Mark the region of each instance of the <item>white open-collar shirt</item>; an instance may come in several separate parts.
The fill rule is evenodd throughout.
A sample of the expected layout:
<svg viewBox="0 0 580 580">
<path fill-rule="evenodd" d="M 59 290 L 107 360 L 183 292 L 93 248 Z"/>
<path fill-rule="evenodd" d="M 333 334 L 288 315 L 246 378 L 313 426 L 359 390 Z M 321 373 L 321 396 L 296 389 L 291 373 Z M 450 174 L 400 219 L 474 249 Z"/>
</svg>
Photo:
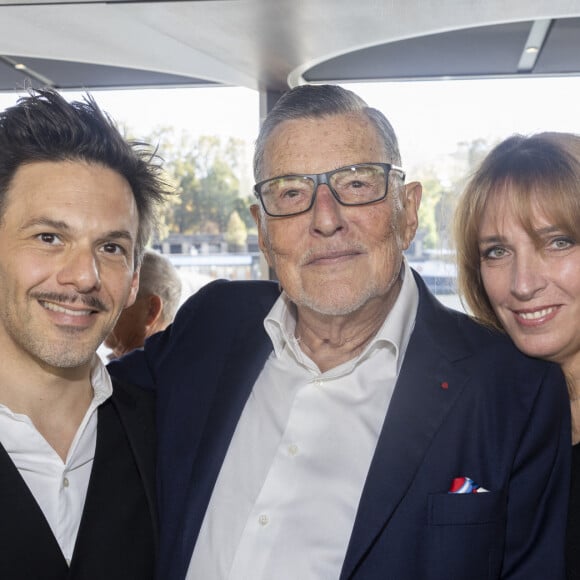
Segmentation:
<svg viewBox="0 0 580 580">
<path fill-rule="evenodd" d="M 38 431 L 28 416 L 14 413 L 7 407 L 0 404 L 0 442 L 23 478 L 43 513 L 59 545 L 66 560 L 70 564 L 85 502 L 96 447 L 97 425 L 97 408 L 112 395 L 112 385 L 110 377 L 99 357 L 95 356 L 91 372 L 91 383 L 95 394 L 76 433 L 64 462 Z M 34 556 L 34 546 L 30 546 L 32 558 Z"/>
<path fill-rule="evenodd" d="M 187 579 L 238 580 L 309 580 L 334 579 L 339 577 L 363 488 L 416 317 L 419 291 L 406 261 L 402 270 L 403 284 L 394 306 L 377 334 L 357 357 L 323 373 L 302 350 L 294 335 L 296 321 L 287 295 L 280 296 L 263 323 L 273 345 L 273 350 L 256 382 L 239 420 L 211 497 L 189 567 Z"/>
</svg>

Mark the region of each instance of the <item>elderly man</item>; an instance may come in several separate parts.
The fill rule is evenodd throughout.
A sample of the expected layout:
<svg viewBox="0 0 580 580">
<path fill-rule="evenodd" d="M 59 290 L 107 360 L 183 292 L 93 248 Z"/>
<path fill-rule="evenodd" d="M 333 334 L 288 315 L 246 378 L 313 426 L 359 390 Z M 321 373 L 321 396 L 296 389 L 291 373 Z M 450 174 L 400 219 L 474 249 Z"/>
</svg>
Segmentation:
<svg viewBox="0 0 580 580">
<path fill-rule="evenodd" d="M 167 258 L 153 250 L 147 249 L 144 254 L 140 269 L 139 289 L 134 304 L 123 311 L 119 317 L 115 326 L 105 340 L 105 346 L 111 349 L 110 359 L 117 358 L 137 348 L 141 348 L 148 337 L 166 328 L 173 320 L 181 299 L 182 284 L 177 270 Z"/>
<path fill-rule="evenodd" d="M 417 230 L 421 185 L 405 182 L 396 137 L 387 119 L 349 91 L 336 86 L 303 86 L 285 93 L 265 120 L 255 148 L 256 204 L 252 209 L 263 253 L 280 282 L 216 282 L 200 290 L 179 312 L 171 331 L 152 337 L 142 352 L 110 370 L 138 378 L 144 385 L 159 389 L 161 546 L 160 579 L 326 580 L 334 578 L 408 580 L 519 578 L 529 579 L 563 578 L 563 543 L 569 464 L 569 422 L 564 381 L 557 367 L 523 357 L 505 337 L 491 333 L 462 314 L 443 308 L 402 257 Z"/>
<path fill-rule="evenodd" d="M 0 577 L 12 580 L 120 580 L 153 578 L 157 534 L 154 485 L 154 409 L 148 393 L 111 379 L 95 352 L 123 309 L 133 303 L 137 291 L 140 259 L 153 222 L 155 205 L 165 198 L 158 167 L 150 151 L 127 143 L 91 98 L 70 104 L 54 91 L 45 90 L 20 99 L 16 105 L 0 113 L 0 348 L 3 360 L 0 371 Z"/>
</svg>

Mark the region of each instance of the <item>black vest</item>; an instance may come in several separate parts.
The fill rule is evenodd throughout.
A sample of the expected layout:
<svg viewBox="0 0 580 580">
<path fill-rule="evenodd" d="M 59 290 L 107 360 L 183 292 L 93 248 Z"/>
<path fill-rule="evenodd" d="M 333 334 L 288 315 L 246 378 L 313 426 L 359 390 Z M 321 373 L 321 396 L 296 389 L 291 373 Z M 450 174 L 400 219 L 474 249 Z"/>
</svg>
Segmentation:
<svg viewBox="0 0 580 580">
<path fill-rule="evenodd" d="M 71 564 L 69 568 L 39 506 L 5 450 L 0 445 L 0 579 L 5 580 L 148 580 L 154 577 L 154 537 L 153 518 L 131 447 L 113 402 L 110 399 L 99 407 L 96 451 L 84 508 Z"/>
</svg>

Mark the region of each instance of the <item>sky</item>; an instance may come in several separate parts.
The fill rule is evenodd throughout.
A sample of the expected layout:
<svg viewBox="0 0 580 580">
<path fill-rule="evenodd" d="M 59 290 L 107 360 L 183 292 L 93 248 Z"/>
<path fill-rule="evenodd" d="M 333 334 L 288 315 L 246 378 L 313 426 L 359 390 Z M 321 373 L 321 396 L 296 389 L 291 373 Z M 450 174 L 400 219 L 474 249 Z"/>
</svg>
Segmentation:
<svg viewBox="0 0 580 580">
<path fill-rule="evenodd" d="M 517 132 L 526 134 L 542 131 L 567 131 L 580 133 L 580 115 L 578 109 L 580 97 L 580 77 L 538 78 L 486 79 L 453 81 L 429 81 L 381 84 L 351 85 L 369 104 L 382 110 L 389 118 L 399 136 L 403 159 L 427 159 L 437 154 L 452 152 L 459 141 L 470 141 L 478 137 L 494 142 Z"/>
<path fill-rule="evenodd" d="M 526 134 L 546 130 L 580 132 L 580 77 L 552 77 L 545 78 L 485 79 L 453 81 L 415 81 L 384 83 L 350 84 L 345 86 L 360 94 L 369 104 L 383 111 L 392 123 L 399 137 L 404 166 L 411 167 L 434 162 L 442 156 L 453 152 L 459 142 L 483 138 L 492 143 L 517 132 Z M 137 137 L 145 136 L 157 127 L 174 127 L 196 136 L 204 135 L 235 136 L 252 144 L 258 131 L 259 119 L 258 92 L 240 87 L 209 88 L 95 91 L 94 96 L 102 108 Z M 14 94 L 0 92 L 0 109 L 13 104 L 17 98 Z M 81 93 L 65 93 L 68 99 L 78 98 Z"/>
<path fill-rule="evenodd" d="M 185 130 L 195 135 L 210 135 L 231 136 L 254 140 L 259 123 L 258 92 L 240 87 L 220 87 L 216 88 L 202 87 L 203 88 L 154 89 L 132 90 L 128 89 L 112 91 L 99 90 L 92 93 L 102 109 L 106 111 L 119 123 L 131 128 L 137 136 L 149 134 L 152 129 L 161 126 L 170 126 Z M 18 94 L 0 93 L 0 108 L 2 109 L 16 102 Z M 82 97 L 83 93 L 68 91 L 63 93 L 68 100 L 74 100 Z"/>
</svg>

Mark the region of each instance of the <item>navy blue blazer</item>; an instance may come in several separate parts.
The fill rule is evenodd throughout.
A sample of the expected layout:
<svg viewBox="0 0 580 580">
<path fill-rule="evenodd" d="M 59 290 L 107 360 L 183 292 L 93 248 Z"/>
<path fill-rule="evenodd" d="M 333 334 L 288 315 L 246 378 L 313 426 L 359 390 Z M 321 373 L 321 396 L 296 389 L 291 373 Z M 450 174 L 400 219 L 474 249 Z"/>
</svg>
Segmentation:
<svg viewBox="0 0 580 580">
<path fill-rule="evenodd" d="M 569 409 L 566 386 L 558 366 L 523 356 L 506 338 L 439 304 L 416 274 L 420 297 L 417 319 L 363 491 L 340 579 L 438 580 L 501 579 L 542 580 L 564 578 L 564 536 L 569 485 L 570 437 Z M 158 495 L 161 524 L 159 579 L 167 580 L 184 579 L 210 496 L 235 427 L 254 383 L 272 349 L 262 321 L 279 294 L 276 283 L 216 281 L 203 288 L 184 304 L 170 329 L 149 339 L 145 348 L 109 366 L 112 374 L 158 391 Z M 467 475 L 489 491 L 475 494 L 448 494 L 452 479 Z"/>
</svg>

